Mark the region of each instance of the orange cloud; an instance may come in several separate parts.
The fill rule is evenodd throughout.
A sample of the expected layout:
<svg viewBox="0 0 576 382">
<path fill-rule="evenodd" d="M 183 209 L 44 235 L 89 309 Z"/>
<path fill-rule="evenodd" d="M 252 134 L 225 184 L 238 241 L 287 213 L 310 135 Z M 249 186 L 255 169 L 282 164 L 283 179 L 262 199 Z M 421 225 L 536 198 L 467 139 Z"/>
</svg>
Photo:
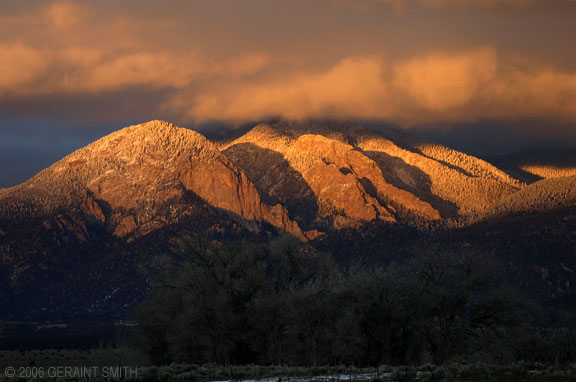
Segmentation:
<svg viewBox="0 0 576 382">
<path fill-rule="evenodd" d="M 195 93 L 183 92 L 167 102 L 165 107 L 195 121 L 217 119 L 244 121 L 276 116 L 295 119 L 328 117 L 335 118 L 369 118 L 390 120 L 405 124 L 439 121 L 473 121 L 480 118 L 521 118 L 532 117 L 571 120 L 576 119 L 576 75 L 552 70 L 526 71 L 502 63 L 493 48 L 479 48 L 468 52 L 427 54 L 407 60 L 387 63 L 377 58 L 349 58 L 341 61 L 325 72 L 302 74 L 282 75 L 283 79 L 226 82 Z"/>
<path fill-rule="evenodd" d="M 273 59 L 269 54 L 261 53 L 249 53 L 244 55 L 225 59 L 220 61 L 216 60 L 211 60 L 210 66 L 212 74 L 229 78 L 238 78 L 251 75 L 260 71 L 272 63 Z"/>
<path fill-rule="evenodd" d="M 19 42 L 9 43 L 0 45 L 0 94 L 28 86 L 32 83 L 40 78 L 46 71 L 49 64 L 47 59 L 38 50 Z"/>
<path fill-rule="evenodd" d="M 576 119 L 576 73 L 570 73 L 547 70 L 536 73 L 531 73 L 516 69 L 500 77 L 498 81 L 493 81 L 488 84 L 486 89 L 485 106 L 495 118 L 514 118 L 518 115 L 529 117 L 550 117 L 574 123 Z"/>
<path fill-rule="evenodd" d="M 458 7 L 465 6 L 484 7 L 485 8 L 502 6 L 524 7 L 533 3 L 533 0 L 468 0 L 464 1 L 460 0 L 420 0 L 423 5 L 430 7 L 445 7 L 454 6 Z"/>
<path fill-rule="evenodd" d="M 184 88 L 193 81 L 201 79 L 209 79 L 215 77 L 236 78 L 250 75 L 257 72 L 270 63 L 270 57 L 265 54 L 251 53 L 228 59 L 218 61 L 199 53 L 190 52 L 188 53 L 133 53 L 121 55 L 109 60 L 105 60 L 95 65 L 78 80 L 76 85 L 80 91 L 97 91 L 110 90 L 138 85 L 142 85 L 160 88 L 168 87 L 173 88 Z"/>
<path fill-rule="evenodd" d="M 256 73 L 271 64 L 271 56 L 261 52 L 247 51 L 217 59 L 203 52 L 201 48 L 180 49 L 169 46 L 155 46 L 145 37 L 149 29 L 161 29 L 176 24 L 163 19 L 142 21 L 137 17 L 133 18 L 107 14 L 94 3 L 66 1 L 57 1 L 46 6 L 41 2 L 32 1 L 28 4 L 11 4 L 0 17 L 1 24 L 8 25 L 10 33 L 0 36 L 0 96 L 5 97 L 10 95 L 19 97 L 65 93 L 97 93 L 123 90 L 130 87 L 141 86 L 152 88 L 183 88 L 194 82 L 217 78 L 227 78 L 236 79 Z"/>
<path fill-rule="evenodd" d="M 296 119 L 317 116 L 348 117 L 360 117 L 369 118 L 379 116 L 384 106 L 379 103 L 387 94 L 386 87 L 383 81 L 381 60 L 365 58 L 350 58 L 342 61 L 325 73 L 304 75 L 297 75 L 287 80 L 276 80 L 270 83 L 251 84 L 245 83 L 225 84 L 209 90 L 195 97 L 193 105 L 186 115 L 194 119 L 216 119 L 241 120 L 278 115 Z M 180 97 L 170 102 L 167 106 L 172 109 L 186 107 L 186 101 Z"/>
<path fill-rule="evenodd" d="M 528 56 L 519 51 L 506 51 L 491 39 L 503 33 L 484 33 L 485 22 L 524 20 L 519 13 L 492 11 L 518 4 L 536 7 L 535 2 L 519 0 L 385 0 L 366 2 L 374 13 L 360 12 L 348 20 L 349 8 L 343 14 L 341 7 L 320 7 L 316 1 L 306 5 L 310 13 L 300 14 L 302 4 L 265 9 L 257 2 L 234 8 L 242 17 L 226 18 L 221 10 L 231 4 L 180 2 L 176 10 L 160 8 L 155 2 L 137 9 L 111 3 L 59 1 L 46 6 L 42 1 L 8 3 L 0 16 L 0 23 L 8 26 L 0 37 L 0 96 L 5 100 L 10 98 L 23 105 L 28 97 L 35 100 L 73 94 L 113 98 L 116 93 L 120 104 L 125 90 L 162 90 L 159 111 L 180 122 L 224 119 L 242 121 L 278 116 L 299 119 L 314 117 L 382 119 L 406 125 L 442 121 L 471 121 L 482 118 L 522 118 L 531 117 L 572 121 L 576 119 L 575 71 L 573 58 L 566 58 L 567 46 L 574 38 L 538 31 L 540 39 L 526 37 L 521 41 L 531 45 Z M 474 24 L 474 8 L 490 9 L 472 29 L 472 42 L 447 33 L 437 33 L 437 20 L 450 20 L 456 13 Z M 278 8 L 287 12 L 281 17 L 292 17 L 291 22 L 312 14 L 315 19 L 296 27 L 289 21 L 271 30 L 263 20 L 275 20 Z M 550 25 L 557 25 L 567 11 L 549 6 L 551 13 L 545 14 Z M 397 18 L 389 10 L 410 14 L 403 23 L 387 22 Z M 210 44 L 222 35 L 231 38 L 217 49 Z M 525 20 L 538 19 L 539 9 L 548 9 L 541 3 Z M 514 24 L 517 30 L 526 30 L 527 23 Z M 478 35 L 490 45 L 478 47 Z M 323 31 L 309 29 L 317 20 Z M 344 39 L 341 46 L 333 43 L 336 35 Z M 448 43 L 437 43 L 449 34 Z M 196 23 L 189 22 L 188 17 L 197 16 Z M 215 25 L 221 33 L 209 33 Z M 198 19 L 198 14 L 206 14 L 207 20 Z M 462 51 L 454 47 L 473 47 Z M 342 24 L 334 23 L 336 15 Z"/>
<path fill-rule="evenodd" d="M 75 2 L 57 2 L 53 3 L 47 7 L 44 13 L 45 19 L 46 21 L 51 27 L 59 29 L 65 29 L 77 26 L 81 24 L 84 18 L 88 14 L 86 7 L 82 6 Z"/>
<path fill-rule="evenodd" d="M 100 48 L 70 48 L 59 50 L 40 48 L 20 43 L 0 44 L 0 69 L 3 74 L 0 78 L 0 95 L 5 93 L 22 95 L 39 94 L 55 94 L 61 92 L 72 92 L 89 93 L 119 90 L 133 86 L 146 86 L 154 88 L 184 88 L 194 81 L 215 78 L 226 78 L 235 79 L 251 75 L 263 69 L 272 61 L 270 56 L 262 53 L 249 53 L 220 60 L 216 60 L 204 54 L 195 52 L 125 52 L 112 55 Z"/>
<path fill-rule="evenodd" d="M 477 51 L 455 54 L 437 54 L 415 58 L 404 63 L 400 63 L 396 68 L 394 82 L 396 88 L 409 94 L 418 104 L 427 109 L 440 111 L 460 106 L 469 101 L 476 95 L 481 85 L 495 76 L 497 68 L 497 60 L 495 51 L 491 49 L 482 49 Z"/>
<path fill-rule="evenodd" d="M 205 63 L 194 54 L 172 56 L 165 54 L 139 53 L 131 53 L 117 56 L 112 59 L 103 61 L 86 71 L 75 84 L 81 91 L 96 91 L 120 89 L 131 86 L 142 85 L 157 87 L 184 87 L 196 76 L 200 73 L 206 72 L 207 68 Z"/>
<path fill-rule="evenodd" d="M 464 8 L 481 9 L 508 8 L 524 8 L 534 4 L 534 0 L 339 0 L 338 3 L 357 9 L 366 11 L 374 9 L 375 6 L 383 5 L 392 9 L 398 15 L 402 16 L 406 14 L 407 9 L 411 9 L 419 7 L 432 8 Z"/>
</svg>

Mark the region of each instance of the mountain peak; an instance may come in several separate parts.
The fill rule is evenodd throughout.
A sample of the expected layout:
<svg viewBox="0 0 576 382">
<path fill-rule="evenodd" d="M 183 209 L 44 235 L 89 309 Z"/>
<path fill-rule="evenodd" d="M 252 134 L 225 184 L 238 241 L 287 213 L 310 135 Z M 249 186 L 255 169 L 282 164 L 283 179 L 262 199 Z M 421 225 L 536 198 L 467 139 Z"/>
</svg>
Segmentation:
<svg viewBox="0 0 576 382">
<path fill-rule="evenodd" d="M 130 126 L 115 132 L 79 150 L 71 155 L 69 159 L 73 159 L 77 156 L 88 156 L 94 158 L 104 155 L 117 155 L 128 158 L 136 159 L 140 157 L 152 155 L 170 157 L 178 155 L 196 156 L 204 160 L 211 160 L 217 155 L 218 150 L 211 142 L 198 132 L 189 129 L 181 128 L 164 121 L 155 120 L 146 123 Z"/>
</svg>

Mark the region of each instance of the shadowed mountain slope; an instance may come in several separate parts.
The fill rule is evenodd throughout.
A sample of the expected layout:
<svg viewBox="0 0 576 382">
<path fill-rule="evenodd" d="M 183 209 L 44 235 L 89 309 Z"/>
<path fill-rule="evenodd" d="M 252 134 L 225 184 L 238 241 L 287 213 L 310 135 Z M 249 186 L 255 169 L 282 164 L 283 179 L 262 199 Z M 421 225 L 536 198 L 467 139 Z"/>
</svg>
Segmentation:
<svg viewBox="0 0 576 382">
<path fill-rule="evenodd" d="M 486 209 L 481 216 L 485 218 L 516 214 L 536 213 L 561 208 L 571 208 L 576 216 L 576 175 L 573 176 L 547 179 L 538 181 L 515 193 L 501 199 Z"/>
<path fill-rule="evenodd" d="M 505 155 L 495 156 L 487 158 L 490 162 L 529 182 L 537 181 L 541 179 L 558 178 L 576 175 L 576 148 L 561 148 L 563 149 L 545 150 L 523 151 Z M 576 144 L 576 135 L 574 141 Z"/>
</svg>

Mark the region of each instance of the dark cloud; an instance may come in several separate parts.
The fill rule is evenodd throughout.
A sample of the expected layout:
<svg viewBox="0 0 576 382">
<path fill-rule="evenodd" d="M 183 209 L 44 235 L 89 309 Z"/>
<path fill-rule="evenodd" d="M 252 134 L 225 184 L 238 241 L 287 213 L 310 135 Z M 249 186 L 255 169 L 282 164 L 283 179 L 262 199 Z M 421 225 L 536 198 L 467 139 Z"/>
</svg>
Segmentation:
<svg viewBox="0 0 576 382">
<path fill-rule="evenodd" d="M 43 117 L 39 119 L 31 117 L 21 118 L 8 117 L 1 115 L 0 120 L 0 187 L 9 187 L 20 183 L 28 179 L 43 169 L 74 151 L 116 130 L 121 126 L 132 124 L 134 121 L 117 120 L 106 123 L 91 124 L 84 122 L 74 122 L 67 120 L 61 120 Z"/>
<path fill-rule="evenodd" d="M 576 148 L 576 126 L 572 123 L 566 122 L 562 123 L 545 120 L 485 120 L 469 123 L 447 124 L 438 124 L 431 126 L 417 126 L 407 130 L 412 133 L 467 153 L 480 156 L 493 155 L 500 155 L 512 152 L 527 150 L 550 150 L 570 148 Z"/>
</svg>

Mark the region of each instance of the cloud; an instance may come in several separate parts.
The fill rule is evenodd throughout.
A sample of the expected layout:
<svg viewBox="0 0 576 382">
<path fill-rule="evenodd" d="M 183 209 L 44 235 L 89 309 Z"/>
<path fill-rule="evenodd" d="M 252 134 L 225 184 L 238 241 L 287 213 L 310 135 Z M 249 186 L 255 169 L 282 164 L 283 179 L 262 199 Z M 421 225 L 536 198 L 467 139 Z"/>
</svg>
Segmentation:
<svg viewBox="0 0 576 382">
<path fill-rule="evenodd" d="M 46 111 L 37 105 L 53 105 L 55 100 L 75 98 L 93 102 L 98 115 L 126 113 L 126 119 L 139 119 L 138 109 L 170 118 L 179 123 L 213 120 L 245 121 L 277 116 L 298 119 L 313 117 L 380 119 L 404 125 L 444 122 L 466 122 L 492 118 L 510 119 L 535 118 L 568 121 L 576 120 L 575 61 L 569 53 L 574 41 L 574 22 L 565 9 L 550 5 L 548 13 L 535 12 L 548 7 L 540 3 L 521 0 L 384 0 L 368 3 L 370 12 L 322 6 L 321 2 L 301 2 L 262 6 L 261 2 L 246 0 L 242 7 L 226 2 L 176 2 L 177 6 L 165 7 L 150 1 L 136 8 L 121 3 L 60 1 L 52 3 L 31 0 L 27 2 L 4 2 L 0 22 L 6 26 L 0 39 L 0 89 L 4 110 L 20 114 L 30 109 Z M 85 114 L 63 104 L 58 111 L 71 117 L 84 118 Z M 522 12 L 496 12 L 523 5 Z M 390 9 L 405 16 L 401 21 Z M 480 8 L 491 11 L 474 12 Z"/>
<path fill-rule="evenodd" d="M 339 0 L 338 3 L 343 4 L 354 9 L 366 11 L 372 10 L 376 7 L 380 6 L 384 6 L 394 10 L 397 15 L 405 16 L 409 9 L 427 8 L 431 9 L 440 8 L 447 8 L 460 9 L 465 8 L 477 10 L 512 9 L 526 8 L 535 4 L 535 0 Z"/>
<path fill-rule="evenodd" d="M 186 114 L 193 119 L 204 120 L 210 119 L 243 120 L 279 115 L 289 118 L 299 119 L 320 115 L 338 117 L 376 117 L 379 113 L 379 101 L 385 97 L 386 91 L 381 72 L 382 68 L 380 60 L 367 58 L 350 58 L 342 61 L 325 73 L 296 75 L 285 80 L 274 80 L 268 83 L 251 84 L 243 82 L 232 84 L 224 84 L 200 94 L 193 100 L 193 104 Z M 186 102 L 179 97 L 167 104 L 168 107 L 179 108 L 186 107 Z"/>
<path fill-rule="evenodd" d="M 576 73 L 560 72 L 547 69 L 534 73 L 518 69 L 511 69 L 506 75 L 502 75 L 499 80 L 490 82 L 486 87 L 487 96 L 484 101 L 484 105 L 491 113 L 494 118 L 503 118 L 512 119 L 520 115 L 528 117 L 546 117 L 576 123 Z"/>
<path fill-rule="evenodd" d="M 418 104 L 427 109 L 440 111 L 460 106 L 476 96 L 480 86 L 494 77 L 497 69 L 497 63 L 496 52 L 492 49 L 487 48 L 476 51 L 455 54 L 434 54 L 415 58 L 400 64 L 396 67 L 394 81 L 396 88 L 409 94 Z"/>
<path fill-rule="evenodd" d="M 5 92 L 13 91 L 28 85 L 39 79 L 46 71 L 49 65 L 41 53 L 36 49 L 19 42 L 11 42 L 0 45 L 0 82 L 0 95 Z"/>
<path fill-rule="evenodd" d="M 234 79 L 254 74 L 268 65 L 271 61 L 271 57 L 263 53 L 248 53 L 221 60 L 217 60 L 199 52 L 123 52 L 111 54 L 101 48 L 69 48 L 58 50 L 36 47 L 20 43 L 0 44 L 0 69 L 3 74 L 0 78 L 0 95 L 12 94 L 23 95 L 54 94 L 64 92 L 90 93 L 116 91 L 135 86 L 143 86 L 157 89 L 168 88 L 184 88 L 194 81 L 215 78 L 227 78 Z"/>
<path fill-rule="evenodd" d="M 155 88 L 183 88 L 189 85 L 193 81 L 221 77 L 233 79 L 250 75 L 259 71 L 270 63 L 270 56 L 260 53 L 249 53 L 236 57 L 218 61 L 197 52 L 189 52 L 187 53 L 130 53 L 116 56 L 111 59 L 103 60 L 88 68 L 83 75 L 78 77 L 75 81 L 76 88 L 81 91 L 106 91 L 134 86 L 147 86 Z"/>
<path fill-rule="evenodd" d="M 478 7 L 482 8 L 505 7 L 526 7 L 534 3 L 534 0 L 463 0 L 420 0 L 421 4 L 422 4 L 428 7 Z"/>
<path fill-rule="evenodd" d="M 80 25 L 88 14 L 88 9 L 85 5 L 81 5 L 77 3 L 68 1 L 66 2 L 56 2 L 51 4 L 45 9 L 44 14 L 45 19 L 49 26 L 58 29 L 68 29 Z"/>
<path fill-rule="evenodd" d="M 7 3 L 0 18 L 0 23 L 6 26 L 6 34 L 0 37 L 0 95 L 3 99 L 55 95 L 71 93 L 83 94 L 121 92 L 134 86 L 151 89 L 181 89 L 188 86 L 193 82 L 204 82 L 211 79 L 227 78 L 234 79 L 253 75 L 271 64 L 273 58 L 265 52 L 245 49 L 235 54 L 214 56 L 206 53 L 202 47 L 175 46 L 154 40 L 159 31 L 182 28 L 181 20 L 177 19 L 173 21 L 146 13 L 131 17 L 123 13 L 115 14 L 110 3 L 98 8 L 97 3 L 64 1 L 59 1 L 47 4 L 31 1 L 27 3 Z M 126 10 L 121 6 L 117 10 Z"/>
<path fill-rule="evenodd" d="M 383 119 L 409 125 L 434 121 L 450 121 L 457 122 L 496 118 L 526 118 L 533 117 L 567 121 L 576 119 L 576 74 L 559 72 L 549 69 L 527 71 L 503 63 L 494 49 L 483 47 L 464 52 L 424 54 L 406 60 L 390 61 L 373 57 L 353 57 L 345 59 L 325 71 L 303 74 L 297 73 L 282 79 L 267 80 L 256 83 L 245 81 L 228 82 L 194 94 L 182 93 L 171 99 L 165 106 L 175 112 L 181 112 L 188 120 L 201 121 L 217 119 L 240 121 L 256 120 L 272 116 L 300 119 L 313 117 Z"/>
<path fill-rule="evenodd" d="M 576 119 L 576 73 L 546 67 L 514 66 L 498 55 L 494 48 L 482 47 L 466 51 L 430 53 L 394 60 L 379 56 L 356 56 L 343 59 L 324 70 L 306 71 L 293 64 L 265 76 L 265 71 L 281 59 L 265 53 L 246 53 L 230 57 L 216 58 L 201 52 L 146 51 L 142 52 L 123 51 L 111 53 L 101 48 L 79 47 L 52 49 L 16 42 L 0 44 L 0 95 L 4 97 L 48 96 L 62 94 L 108 94 L 138 87 L 154 90 L 173 89 L 167 100 L 158 102 L 160 109 L 186 121 L 202 122 L 208 120 L 249 121 L 275 116 L 295 119 L 316 118 L 350 118 L 381 119 L 407 125 L 432 121 L 471 121 L 484 118 L 522 118 L 533 117 L 567 121 Z"/>
<path fill-rule="evenodd" d="M 144 53 L 129 53 L 116 56 L 111 59 L 101 61 L 87 70 L 77 79 L 75 85 L 79 91 L 103 91 L 120 89 L 131 86 L 137 86 L 141 85 L 155 87 L 181 87 L 185 86 L 200 73 L 205 73 L 208 69 L 206 63 L 194 53 L 182 55 L 175 55 Z"/>
</svg>

